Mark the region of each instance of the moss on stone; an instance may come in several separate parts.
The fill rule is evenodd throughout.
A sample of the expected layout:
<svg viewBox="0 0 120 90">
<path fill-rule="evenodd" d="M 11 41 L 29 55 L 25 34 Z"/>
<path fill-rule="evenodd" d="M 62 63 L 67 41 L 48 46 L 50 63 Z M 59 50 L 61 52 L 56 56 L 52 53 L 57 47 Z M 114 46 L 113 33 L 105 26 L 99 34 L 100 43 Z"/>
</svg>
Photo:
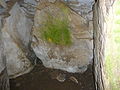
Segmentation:
<svg viewBox="0 0 120 90">
<path fill-rule="evenodd" d="M 52 15 L 48 12 L 47 13 L 46 23 L 45 21 L 44 26 L 42 29 L 42 38 L 51 43 L 53 43 L 59 45 L 70 45 L 71 43 L 71 38 L 69 28 L 69 21 L 67 16 L 68 12 L 68 11 L 69 10 L 65 9 L 62 8 L 61 10 L 63 14 L 64 15 L 59 17 L 61 18 L 56 17 Z"/>
</svg>

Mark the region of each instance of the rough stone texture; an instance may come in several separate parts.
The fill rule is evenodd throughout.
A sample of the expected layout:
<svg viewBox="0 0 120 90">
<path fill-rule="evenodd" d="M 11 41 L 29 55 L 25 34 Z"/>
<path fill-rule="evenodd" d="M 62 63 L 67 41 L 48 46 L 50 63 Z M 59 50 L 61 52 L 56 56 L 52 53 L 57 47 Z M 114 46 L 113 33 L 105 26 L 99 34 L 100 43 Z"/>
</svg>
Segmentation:
<svg viewBox="0 0 120 90">
<path fill-rule="evenodd" d="M 31 33 L 33 22 L 34 13 L 36 8 L 35 9 L 35 5 L 37 5 L 37 2 L 34 0 L 4 0 L 0 1 L 0 14 L 1 16 L 2 14 L 4 18 L 0 17 L 1 21 L 1 25 L 4 27 L 1 27 L 2 31 L 2 37 L 4 44 L 5 48 L 4 51 L 6 55 L 7 63 L 6 61 L 8 73 L 10 77 L 10 78 L 14 78 L 20 75 L 24 74 L 28 72 L 33 68 L 33 64 L 35 64 L 37 59 L 37 58 L 31 47 Z M 2 8 L 5 7 L 1 5 L 1 3 L 6 3 L 3 1 L 7 1 L 7 6 L 6 8 Z M 0 66 L 0 69 L 4 68 L 1 64 Z"/>
<path fill-rule="evenodd" d="M 92 20 L 93 16 L 93 12 L 92 9 L 94 2 L 94 0 L 71 0 L 67 0 L 68 4 L 72 9 L 76 11 L 83 17 L 87 20 Z M 76 1 L 76 3 L 74 2 Z M 70 3 L 69 4 L 69 2 L 70 2 Z"/>
<path fill-rule="evenodd" d="M 112 1 L 115 1 L 113 0 L 97 0 L 97 1 L 94 6 L 94 19 L 93 17 L 94 23 L 94 61 L 93 66 L 94 64 L 94 72 L 95 78 L 96 90 L 110 90 L 107 86 L 107 84 L 104 71 L 105 67 L 104 69 L 105 54 L 106 36 L 106 31 L 111 29 L 110 27 L 110 23 L 111 19 L 110 21 L 105 21 L 107 20 L 113 18 L 108 16 L 112 15 L 110 13 L 111 8 L 112 10 Z"/>
<path fill-rule="evenodd" d="M 104 86 L 103 77 L 102 78 L 103 75 L 103 70 L 102 72 L 103 68 L 104 52 L 104 44 L 105 40 L 104 42 L 105 39 L 103 35 L 102 37 L 103 33 L 104 28 L 103 30 L 104 27 L 103 26 L 104 20 L 103 21 L 103 16 L 99 17 L 96 16 L 101 15 L 101 11 L 100 14 L 98 11 L 102 10 L 99 8 L 97 8 L 98 3 L 96 3 L 95 5 L 95 9 L 94 12 L 95 10 L 94 17 L 94 30 L 95 28 L 94 33 L 94 38 L 95 36 L 94 40 L 95 38 L 94 42 L 95 40 L 94 45 L 95 45 L 94 49 L 95 47 L 94 52 L 94 57 L 95 55 L 94 60 L 94 65 L 95 69 L 94 74 L 95 72 L 96 85 L 96 89 L 99 90 L 104 90 Z M 99 78 L 98 76 L 99 74 Z"/>
<path fill-rule="evenodd" d="M 7 73 L 7 69 L 6 68 L 1 72 L 0 73 L 0 90 L 10 90 L 9 81 L 9 77 Z"/>
<path fill-rule="evenodd" d="M 20 75 L 24 73 L 26 73 L 31 70 L 33 66 L 32 66 L 30 62 L 26 56 L 27 53 L 25 52 L 28 47 L 28 45 L 30 41 L 31 38 L 30 33 L 32 32 L 30 32 L 32 25 L 32 21 L 26 17 L 24 11 L 23 12 L 21 8 L 20 8 L 18 4 L 15 4 L 11 11 L 10 12 L 10 16 L 6 20 L 6 21 L 2 30 L 3 34 L 3 39 L 5 48 L 5 52 L 7 61 L 7 67 L 8 73 L 10 77 L 15 77 Z"/>
<path fill-rule="evenodd" d="M 9 81 L 7 72 L 6 67 L 6 60 L 4 51 L 4 47 L 2 39 L 2 35 L 1 28 L 3 27 L 2 20 L 3 22 L 3 17 L 1 14 L 0 19 L 0 90 L 9 90 Z"/>
<path fill-rule="evenodd" d="M 78 14 L 72 10 L 70 9 L 69 9 L 70 11 L 69 15 L 68 15 L 70 23 L 70 29 L 72 40 L 72 45 L 67 47 L 68 46 L 64 46 L 60 47 L 59 45 L 50 44 L 41 39 L 40 36 L 39 30 L 42 30 L 41 27 L 40 27 L 46 18 L 45 15 L 46 15 L 45 13 L 47 10 L 53 15 L 60 18 L 62 17 L 61 14 L 62 13 L 60 10 L 61 7 L 58 7 L 62 4 L 64 5 L 65 8 L 69 8 L 60 2 L 57 2 L 53 4 L 47 4 L 46 2 L 47 7 L 45 7 L 42 9 L 36 11 L 34 19 L 34 24 L 33 37 L 33 41 L 32 45 L 33 49 L 36 54 L 42 61 L 45 66 L 51 68 L 59 69 L 64 70 L 66 71 L 75 73 L 76 72 L 83 72 L 87 70 L 87 65 L 88 65 L 92 62 L 93 56 L 93 33 L 92 21 L 89 22 L 88 20 L 82 17 Z M 41 4 L 40 5 L 41 7 Z M 38 7 L 39 9 L 39 6 Z"/>
<path fill-rule="evenodd" d="M 0 72 L 2 72 L 5 68 L 5 61 L 2 59 L 4 59 L 3 48 L 2 36 L 1 29 L 0 31 Z M 2 18 L 1 16 L 0 19 L 0 30 L 2 27 L 2 22 L 1 24 Z"/>
</svg>

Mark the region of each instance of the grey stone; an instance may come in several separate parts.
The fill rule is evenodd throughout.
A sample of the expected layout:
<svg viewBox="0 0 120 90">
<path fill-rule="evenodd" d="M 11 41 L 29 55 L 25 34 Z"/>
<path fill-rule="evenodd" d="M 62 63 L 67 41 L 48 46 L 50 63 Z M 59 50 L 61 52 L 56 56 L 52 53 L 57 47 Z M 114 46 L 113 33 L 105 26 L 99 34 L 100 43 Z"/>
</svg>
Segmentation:
<svg viewBox="0 0 120 90">
<path fill-rule="evenodd" d="M 51 5 L 41 10 L 37 10 L 35 15 L 34 22 L 33 38 L 32 47 L 34 51 L 38 57 L 39 58 L 40 58 L 45 66 L 51 68 L 59 69 L 74 73 L 77 72 L 81 72 L 81 73 L 87 70 L 87 65 L 89 65 L 93 58 L 93 34 L 89 32 L 91 28 L 89 28 L 89 22 L 78 14 L 70 9 L 70 12 L 68 16 L 69 17 L 70 25 L 70 29 L 72 41 L 72 45 L 67 47 L 67 46 L 60 47 L 59 45 L 50 44 L 45 41 L 44 40 L 40 38 L 40 31 L 38 30 L 42 30 L 41 28 L 42 24 L 46 18 L 45 17 L 45 11 L 48 9 L 51 14 L 57 17 L 56 15 L 58 15 L 59 18 L 63 17 L 60 15 L 62 15 L 59 9 L 61 8 L 57 7 L 58 3 L 57 5 L 52 5 L 51 3 Z M 61 4 L 60 2 L 59 4 Z M 68 8 L 67 6 L 66 8 Z M 85 68 L 82 68 L 83 67 Z"/>
<path fill-rule="evenodd" d="M 6 17 L 6 21 L 3 28 L 2 27 L 3 39 L 5 48 L 5 52 L 7 61 L 7 67 L 8 73 L 11 78 L 16 77 L 25 73 L 29 72 L 33 67 L 30 62 L 26 56 L 25 49 L 26 51 L 26 46 L 27 48 L 30 42 L 31 38 L 30 32 L 31 34 L 32 21 L 28 18 L 27 18 L 22 10 L 17 3 L 13 6 L 13 7 L 11 11 L 10 10 L 10 14 L 11 16 L 7 18 Z"/>
</svg>

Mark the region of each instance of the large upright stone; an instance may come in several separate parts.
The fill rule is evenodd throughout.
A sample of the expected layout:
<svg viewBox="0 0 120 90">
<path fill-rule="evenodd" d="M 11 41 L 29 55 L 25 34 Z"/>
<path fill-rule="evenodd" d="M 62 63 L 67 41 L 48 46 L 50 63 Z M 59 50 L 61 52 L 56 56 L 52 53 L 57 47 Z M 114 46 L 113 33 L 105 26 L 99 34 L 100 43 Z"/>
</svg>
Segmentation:
<svg viewBox="0 0 120 90">
<path fill-rule="evenodd" d="M 37 56 L 40 58 L 45 66 L 51 68 L 59 69 L 74 73 L 77 72 L 83 72 L 87 70 L 87 66 L 92 62 L 93 56 L 93 36 L 91 32 L 90 31 L 89 22 L 78 14 L 70 9 L 64 4 L 60 2 L 57 2 L 53 4 L 47 4 L 46 2 L 47 7 L 41 8 L 43 9 L 38 9 L 35 14 L 34 21 L 33 36 L 33 40 L 32 47 Z M 61 10 L 61 8 L 66 8 L 70 11 L 69 12 L 68 16 L 70 29 L 69 29 L 71 34 L 72 44 L 71 46 L 61 46 L 53 44 L 48 43 L 42 39 L 40 35 L 40 31 L 42 31 L 42 27 L 43 23 L 46 19 L 46 12 L 49 12 L 51 16 L 52 15 L 57 18 L 62 18 L 63 13 Z M 37 8 L 41 7 L 41 4 L 37 7 Z"/>
<path fill-rule="evenodd" d="M 31 32 L 32 24 L 33 24 L 31 20 L 32 19 L 27 18 L 25 14 L 25 13 L 21 7 L 20 9 L 20 6 L 16 3 L 13 7 L 11 11 L 10 12 L 11 17 L 10 15 L 8 18 L 7 18 L 3 28 L 2 27 L 3 39 L 5 48 L 5 52 L 7 61 L 7 68 L 9 76 L 13 78 L 14 77 L 16 77 L 25 73 L 29 72 L 33 67 L 30 62 L 27 56 L 29 47 L 29 45 L 31 38 Z"/>
</svg>

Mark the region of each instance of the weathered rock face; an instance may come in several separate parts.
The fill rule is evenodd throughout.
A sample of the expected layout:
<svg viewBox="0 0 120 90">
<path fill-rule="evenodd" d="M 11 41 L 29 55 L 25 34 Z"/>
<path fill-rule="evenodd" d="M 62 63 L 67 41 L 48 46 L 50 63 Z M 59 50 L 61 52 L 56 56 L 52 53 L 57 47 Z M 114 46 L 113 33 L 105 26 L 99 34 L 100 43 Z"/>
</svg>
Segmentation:
<svg viewBox="0 0 120 90">
<path fill-rule="evenodd" d="M 5 62 L 4 57 L 5 59 L 4 55 L 3 50 L 4 52 L 3 48 L 3 44 L 2 37 L 1 29 L 0 32 L 0 44 L 1 42 L 0 47 L 0 72 L 2 72 L 5 68 Z M 0 19 L 0 28 L 2 28 L 2 22 L 1 24 L 2 18 L 1 16 Z"/>
<path fill-rule="evenodd" d="M 92 8 L 95 1 L 95 0 L 68 0 L 68 2 L 72 2 L 67 4 L 72 8 L 72 9 L 76 11 L 83 17 L 88 20 L 92 20 L 93 16 L 93 13 Z M 74 2 L 76 1 L 76 3 Z"/>
<path fill-rule="evenodd" d="M 107 46 L 106 41 L 106 35 L 107 37 L 106 33 L 108 29 L 109 32 L 112 28 L 113 19 L 113 15 L 112 6 L 115 0 L 97 0 L 94 6 L 94 38 L 95 36 L 94 41 L 94 69 L 95 79 L 96 89 L 99 90 L 111 90 L 111 87 L 109 87 L 107 82 L 105 81 L 107 81 L 105 77 L 105 70 L 104 72 L 105 66 L 104 67 L 105 60 L 105 46 Z"/>
<path fill-rule="evenodd" d="M 5 0 L 8 1 L 8 8 L 7 8 L 0 7 L 0 14 L 3 15 L 4 18 L 1 17 L 1 22 L 2 28 L 1 26 L 2 32 L 2 37 L 4 44 L 5 49 L 4 50 L 7 62 L 6 60 L 6 62 L 8 74 L 9 74 L 10 78 L 14 78 L 25 73 L 29 72 L 33 67 L 32 63 L 33 64 L 37 63 L 35 62 L 37 58 L 35 54 L 31 48 L 31 37 L 32 39 L 31 33 L 33 22 L 33 18 L 35 10 L 35 7 L 32 7 L 35 6 L 37 4 L 36 1 L 32 0 L 11 0 Z M 0 65 L 0 69 L 4 68 L 3 65 Z M 5 3 L 4 0 L 1 2 L 4 3 Z M 31 6 L 32 4 L 33 6 Z"/>
<path fill-rule="evenodd" d="M 67 7 L 62 3 L 61 2 L 57 2 L 53 4 L 45 4 L 48 5 L 48 6 L 36 11 L 34 19 L 34 25 L 33 36 L 33 40 L 32 47 L 37 56 L 41 59 L 43 63 L 46 67 L 58 69 L 64 70 L 66 71 L 75 73 L 76 72 L 83 72 L 87 70 L 87 66 L 92 62 L 93 56 L 93 40 L 92 29 L 93 31 L 92 25 L 92 21 L 90 22 L 86 19 L 82 17 L 78 14 Z M 63 13 L 60 11 L 61 7 L 60 8 L 61 4 L 66 8 L 69 9 L 70 14 L 69 12 L 68 16 L 71 36 L 72 44 L 73 45 L 67 46 L 61 46 L 49 43 L 43 40 L 40 35 L 40 31 L 42 31 L 42 26 L 46 18 L 46 12 L 48 12 L 52 15 L 58 18 L 62 18 Z M 39 9 L 39 6 L 38 7 Z"/>
<path fill-rule="evenodd" d="M 3 20 L 4 15 L 0 15 L 0 90 L 9 90 L 9 80 L 7 71 L 6 66 L 6 59 L 4 51 L 4 46 L 2 38 L 2 34 L 1 29 L 3 26 L 2 22 Z"/>
<path fill-rule="evenodd" d="M 10 15 L 7 19 L 6 17 L 6 21 L 2 30 L 3 34 L 3 38 L 5 49 L 6 56 L 7 62 L 7 67 L 8 73 L 10 77 L 15 77 L 20 75 L 26 73 L 32 69 L 33 67 L 27 57 L 26 57 L 28 45 L 29 45 L 31 37 L 30 35 L 31 33 L 32 21 L 26 17 L 26 16 L 24 12 L 17 3 L 16 3 L 10 12 L 11 17 Z"/>
</svg>

